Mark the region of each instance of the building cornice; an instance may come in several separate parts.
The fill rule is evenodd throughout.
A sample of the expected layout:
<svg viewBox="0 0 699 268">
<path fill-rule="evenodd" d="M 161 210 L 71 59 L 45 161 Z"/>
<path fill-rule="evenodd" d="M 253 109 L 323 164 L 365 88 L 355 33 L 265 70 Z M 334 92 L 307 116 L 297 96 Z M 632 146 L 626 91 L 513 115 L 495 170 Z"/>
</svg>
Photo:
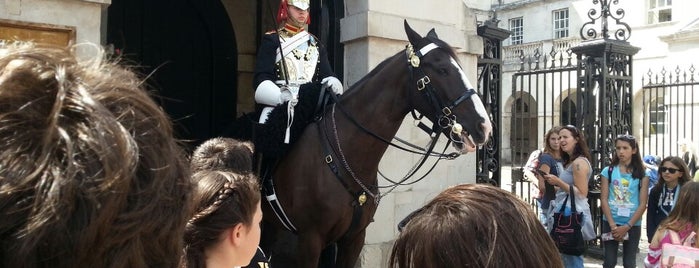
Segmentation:
<svg viewBox="0 0 699 268">
<path fill-rule="evenodd" d="M 499 5 L 500 4 L 492 5 L 492 11 L 504 11 L 513 10 L 542 2 L 544 2 L 544 0 L 521 0 L 523 1 L 519 1 L 511 3 Z"/>
<path fill-rule="evenodd" d="M 684 30 L 671 34 L 659 36 L 659 39 L 667 43 L 673 43 L 682 42 L 695 41 L 699 40 L 699 28 L 692 28 L 694 29 L 690 29 Z"/>
<path fill-rule="evenodd" d="M 113 0 L 61 0 L 66 2 L 70 1 L 79 2 L 93 3 L 107 5 L 111 5 L 112 1 Z"/>
</svg>

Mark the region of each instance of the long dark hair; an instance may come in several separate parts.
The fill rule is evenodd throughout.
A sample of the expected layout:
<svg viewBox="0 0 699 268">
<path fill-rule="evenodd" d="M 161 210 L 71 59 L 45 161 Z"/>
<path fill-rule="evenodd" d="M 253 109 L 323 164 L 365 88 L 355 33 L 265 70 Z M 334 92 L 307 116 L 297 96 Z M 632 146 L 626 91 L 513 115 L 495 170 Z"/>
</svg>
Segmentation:
<svg viewBox="0 0 699 268">
<path fill-rule="evenodd" d="M 589 161 L 591 158 L 584 134 L 576 127 L 572 125 L 567 125 L 562 127 L 559 131 L 560 136 L 560 130 L 566 129 L 566 130 L 570 131 L 577 142 L 574 150 L 573 155 L 569 155 L 566 151 L 561 150 L 561 155 L 563 160 L 566 167 L 576 159 L 581 156 L 585 157 Z"/>
<path fill-rule="evenodd" d="M 650 192 L 655 193 L 660 193 L 664 187 L 666 183 L 662 177 L 662 173 L 659 171 L 665 162 L 669 162 L 678 167 L 683 174 L 682 176 L 678 178 L 678 185 L 683 185 L 687 182 L 691 180 L 689 175 L 690 173 L 688 168 L 686 164 L 681 157 L 674 156 L 670 156 L 663 159 L 658 166 L 659 178 L 658 182 L 657 182 Z"/>
<path fill-rule="evenodd" d="M 634 136 L 626 134 L 620 135 L 615 139 L 615 144 L 619 141 L 623 141 L 629 143 L 632 149 L 635 149 L 636 151 L 631 157 L 632 177 L 636 179 L 642 179 L 645 175 L 645 165 L 641 156 L 637 141 Z M 616 166 L 619 164 L 620 160 L 616 152 L 613 156 L 611 163 L 611 166 Z"/>
</svg>

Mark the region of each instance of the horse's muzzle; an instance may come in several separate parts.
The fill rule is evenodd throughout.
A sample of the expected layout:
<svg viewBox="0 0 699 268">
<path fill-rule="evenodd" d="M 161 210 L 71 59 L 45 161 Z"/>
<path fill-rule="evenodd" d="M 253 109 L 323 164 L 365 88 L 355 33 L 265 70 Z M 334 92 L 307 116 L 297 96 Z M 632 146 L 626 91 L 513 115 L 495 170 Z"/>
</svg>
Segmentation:
<svg viewBox="0 0 699 268">
<path fill-rule="evenodd" d="M 449 135 L 452 136 L 458 135 L 457 139 L 452 138 L 453 146 L 458 150 L 460 154 L 464 154 L 476 151 L 477 147 L 486 143 L 488 138 L 491 134 L 492 130 L 492 126 L 490 122 L 486 121 L 485 123 L 480 124 L 480 129 L 477 131 L 473 131 L 476 133 L 475 137 L 467 131 L 461 129 L 461 125 L 457 123 L 452 127 L 452 131 Z"/>
</svg>

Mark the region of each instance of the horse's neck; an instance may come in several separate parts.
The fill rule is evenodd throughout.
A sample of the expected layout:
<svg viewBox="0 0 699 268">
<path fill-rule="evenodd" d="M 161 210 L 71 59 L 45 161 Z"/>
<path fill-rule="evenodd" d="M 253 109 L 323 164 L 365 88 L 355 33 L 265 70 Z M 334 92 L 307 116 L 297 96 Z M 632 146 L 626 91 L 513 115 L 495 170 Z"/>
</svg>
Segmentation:
<svg viewBox="0 0 699 268">
<path fill-rule="evenodd" d="M 408 90 L 407 86 L 408 68 L 402 64 L 399 58 L 385 65 L 372 76 L 364 81 L 343 98 L 342 106 L 354 120 L 364 128 L 389 141 L 395 136 L 409 110 Z M 389 145 L 384 142 L 363 131 L 360 127 L 353 124 L 348 118 L 336 111 L 335 116 L 338 123 L 338 134 L 345 137 L 343 147 L 347 154 L 362 158 L 367 161 L 362 161 L 370 169 L 377 165 Z"/>
</svg>

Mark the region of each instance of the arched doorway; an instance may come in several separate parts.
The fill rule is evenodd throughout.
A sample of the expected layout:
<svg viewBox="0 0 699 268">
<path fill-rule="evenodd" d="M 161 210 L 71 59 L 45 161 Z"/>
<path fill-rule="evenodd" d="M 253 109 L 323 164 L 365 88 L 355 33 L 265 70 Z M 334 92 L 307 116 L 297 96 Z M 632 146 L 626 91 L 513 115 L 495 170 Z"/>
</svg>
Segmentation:
<svg viewBox="0 0 699 268">
<path fill-rule="evenodd" d="M 236 117 L 237 65 L 237 50 L 234 31 L 225 9 L 219 0 L 113 0 L 108 9 L 107 32 L 107 44 L 113 46 L 117 54 L 137 66 L 140 72 L 151 77 L 146 81 L 157 92 L 158 100 L 175 124 L 177 137 L 191 142 L 192 145 L 221 133 L 224 129 Z"/>
<path fill-rule="evenodd" d="M 510 142 L 512 150 L 512 161 L 513 165 L 521 165 L 525 163 L 530 153 L 537 148 L 537 139 L 538 135 L 537 131 L 538 127 L 537 108 L 536 100 L 533 99 L 531 95 L 523 94 L 512 103 L 512 118 L 510 127 L 511 131 Z"/>
<path fill-rule="evenodd" d="M 573 101 L 576 96 L 575 94 L 567 96 L 562 102 L 561 105 L 561 125 L 568 125 L 579 126 L 577 125 L 576 114 L 576 105 L 574 101 Z"/>
</svg>

